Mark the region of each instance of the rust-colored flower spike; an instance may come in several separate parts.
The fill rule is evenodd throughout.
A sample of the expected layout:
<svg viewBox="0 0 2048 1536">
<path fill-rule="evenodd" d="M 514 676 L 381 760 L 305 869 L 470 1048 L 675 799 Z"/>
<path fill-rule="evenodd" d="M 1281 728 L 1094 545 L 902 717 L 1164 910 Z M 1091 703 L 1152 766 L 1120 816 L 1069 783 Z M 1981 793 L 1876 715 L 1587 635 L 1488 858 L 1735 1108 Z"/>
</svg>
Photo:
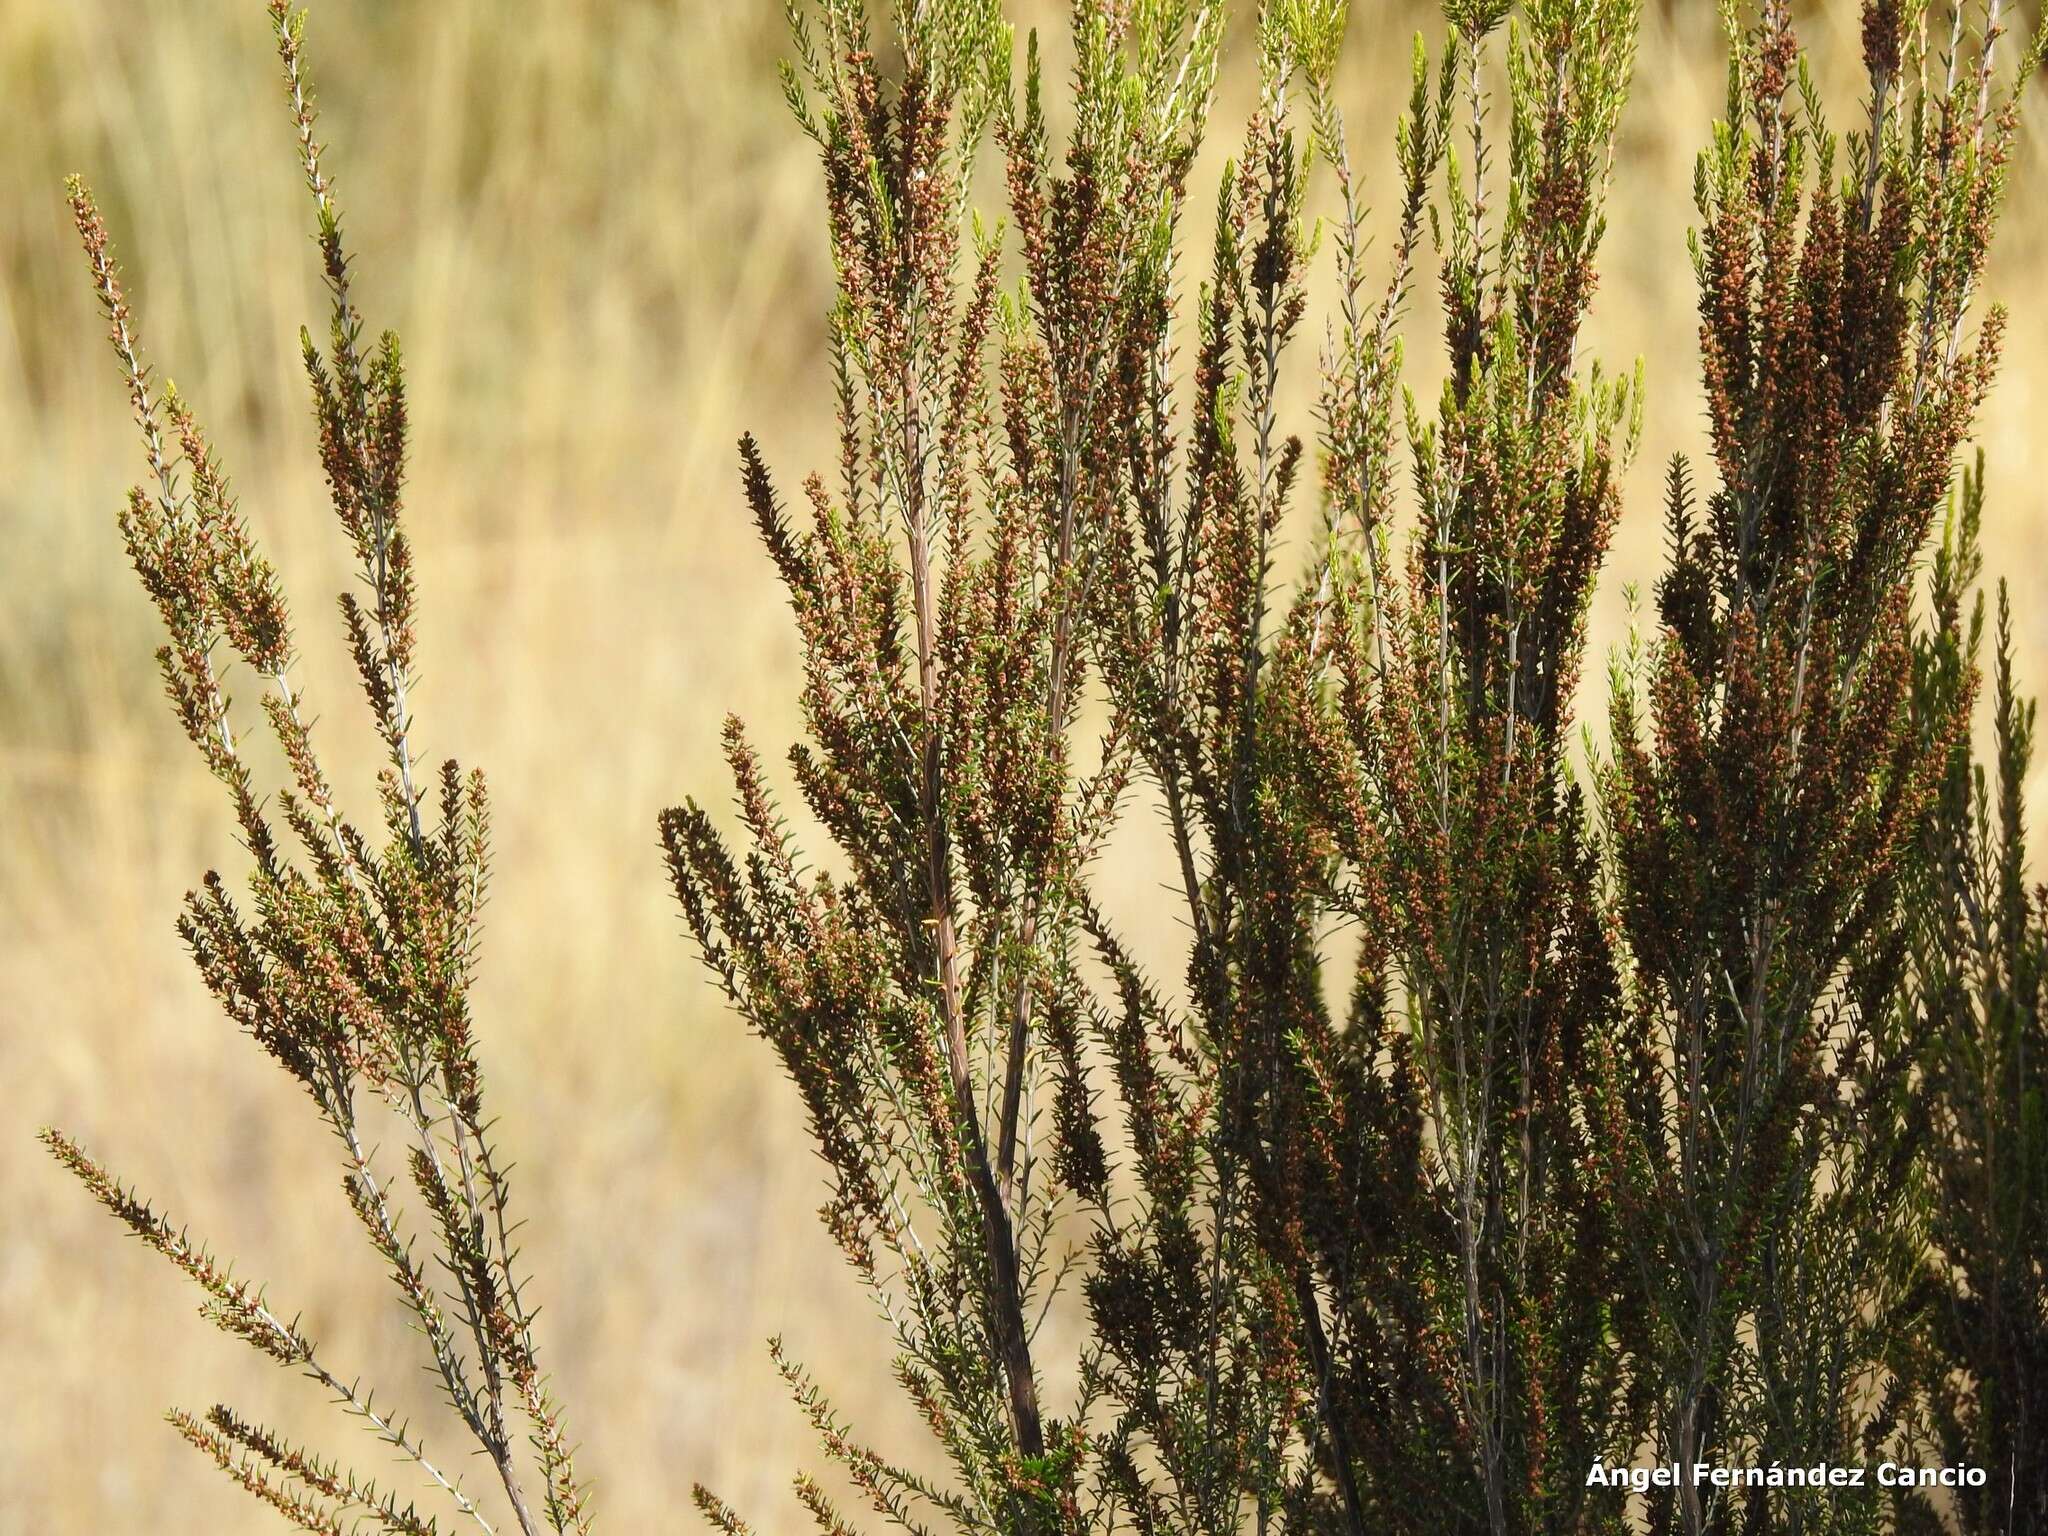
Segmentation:
<svg viewBox="0 0 2048 1536">
<path fill-rule="evenodd" d="M 218 458 L 186 403 L 145 365 L 104 222 L 82 182 L 70 181 L 69 198 L 144 445 L 149 473 L 118 519 L 129 556 L 169 635 L 158 659 L 177 718 L 230 796 L 252 864 L 247 912 L 213 873 L 189 896 L 179 927 L 204 981 L 230 1017 L 298 1081 L 340 1144 L 345 1201 L 388 1268 L 453 1411 L 489 1461 L 511 1519 L 523 1536 L 588 1530 L 587 1499 L 575 1476 L 563 1422 L 536 1361 L 530 1304 L 518 1274 L 505 1170 L 490 1140 L 468 1004 L 489 862 L 489 807 L 482 776 L 445 763 L 432 810 L 412 745 L 414 580 L 401 518 L 406 419 L 399 349 L 390 334 L 366 350 L 332 181 L 325 168 L 303 56 L 304 15 L 275 0 L 269 6 L 302 168 L 314 201 L 331 314 L 326 355 L 305 342 L 323 462 L 335 511 L 359 558 L 362 590 L 341 597 L 346 634 L 390 765 L 379 781 L 384 836 L 369 837 L 343 815 L 314 749 L 306 703 L 293 677 L 295 646 L 277 576 L 255 547 Z M 406 1458 L 460 1522 L 490 1532 L 497 1517 L 349 1378 L 328 1368 L 311 1340 L 54 1130 L 48 1148 L 112 1214 L 206 1291 L 205 1315 L 219 1327 L 321 1383 L 345 1411 Z M 173 1425 L 246 1489 L 305 1530 L 435 1531 L 435 1519 L 218 1408 L 205 1422 L 173 1414 Z M 362 1117 L 365 1095 L 382 1100 L 406 1131 L 408 1173 L 425 1207 L 443 1275 L 416 1256 L 389 1177 L 378 1167 Z M 289 770 L 272 809 L 257 786 L 229 682 L 235 662 L 246 668 Z M 519 1419 L 530 1436 L 540 1493 L 528 1493 Z"/>
<path fill-rule="evenodd" d="M 1651 1286 L 1648 1334 L 1663 1387 L 1656 1432 L 1665 1458 L 1769 1456 L 1791 1463 L 1853 1461 L 1902 1443 L 1901 1366 L 1928 1283 L 1945 1287 L 1952 1264 L 1920 1268 L 1928 1208 L 1920 1160 L 1944 1048 L 1935 1029 L 1901 1025 L 1897 1001 L 1929 965 L 1915 865 L 1938 840 L 1944 781 L 1967 742 L 1975 669 L 1957 664 L 1936 688 L 1926 659 L 1943 649 L 1913 612 L 1914 572 L 1996 360 L 2004 317 L 1994 307 L 1972 335 L 1969 318 L 2012 152 L 2019 101 L 2042 56 L 2039 32 L 2002 68 L 2000 5 L 1866 3 L 1861 28 L 1869 94 L 1845 142 L 1828 129 L 1784 0 L 1768 0 L 1734 39 L 1727 119 L 1700 163 L 1695 261 L 1716 485 L 1701 506 L 1682 463 L 1669 479 L 1670 566 L 1657 595 L 1664 636 L 1649 662 L 1647 700 L 1626 677 L 1613 693 L 1614 753 L 1606 785 L 1623 924 L 1648 1027 L 1618 1157 L 1636 1187 L 1634 1248 Z M 1680 1494 L 1673 1527 L 1691 1533 L 1767 1519 L 1758 1494 L 1718 1501 L 1698 1489 Z M 1959 597 L 1937 564 L 1936 625 L 1952 626 Z M 1886 1494 L 1845 1495 L 1838 1508 L 1874 1520 Z"/>
</svg>

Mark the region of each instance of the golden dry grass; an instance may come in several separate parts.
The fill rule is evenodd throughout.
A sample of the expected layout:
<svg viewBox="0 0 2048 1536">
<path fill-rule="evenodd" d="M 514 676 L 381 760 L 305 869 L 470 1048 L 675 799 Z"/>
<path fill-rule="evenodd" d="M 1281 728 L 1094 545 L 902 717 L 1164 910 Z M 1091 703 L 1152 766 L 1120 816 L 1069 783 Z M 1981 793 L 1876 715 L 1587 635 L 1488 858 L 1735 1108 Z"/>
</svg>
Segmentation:
<svg viewBox="0 0 2048 1536">
<path fill-rule="evenodd" d="M 787 479 L 824 457 L 829 429 L 818 323 L 828 288 L 809 147 L 783 117 L 774 78 L 780 6 L 695 0 L 447 0 L 431 6 L 327 6 L 314 19 L 313 52 L 372 317 L 406 336 L 417 428 L 412 495 L 423 588 L 426 746 L 488 767 L 499 799 L 499 872 L 481 1007 L 489 1080 L 520 1174 L 544 1338 L 611 1531 L 687 1528 L 679 1503 L 695 1477 L 785 1529 L 789 1471 L 817 1460 L 760 1347 L 778 1330 L 887 1450 L 914 1448 L 916 1428 L 876 1377 L 881 1331 L 812 1219 L 817 1173 L 790 1096 L 702 979 L 680 934 L 655 856 L 653 812 L 690 790 L 718 799 L 717 720 L 739 707 L 769 744 L 792 730 L 795 650 L 736 495 L 730 443 L 751 425 Z M 0 1084 L 0 1362 L 0 1533 L 267 1530 L 264 1518 L 154 1421 L 162 1406 L 229 1400 L 375 1464 L 306 1387 L 204 1329 L 175 1277 L 114 1230 L 34 1148 L 34 1125 L 59 1121 L 303 1311 L 331 1352 L 437 1423 L 412 1345 L 343 1209 L 331 1154 L 282 1080 L 211 1009 L 169 928 L 177 897 L 210 861 L 235 868 L 226 812 L 155 694 L 153 617 L 121 564 L 110 515 L 139 465 L 67 224 L 59 178 L 76 168 L 97 186 L 128 264 L 152 357 L 201 406 L 296 603 L 335 766 L 368 767 L 327 605 L 347 576 L 317 485 L 294 337 L 319 312 L 307 230 L 257 0 L 10 0 L 0 24 Z M 1651 408 L 1633 508 L 1597 604 L 1596 648 L 1622 633 L 1622 585 L 1655 572 L 1660 460 L 1697 439 L 1691 282 L 1683 254 L 1692 154 L 1718 104 L 1721 78 L 1709 5 L 1670 0 L 1648 21 L 1591 336 L 1610 362 L 1647 358 Z M 1981 425 L 1991 456 L 1990 560 L 2014 580 L 2027 678 L 2048 650 L 2041 417 L 2048 390 L 2048 178 L 2029 147 L 1991 283 L 2019 306 L 2004 381 Z M 1358 0 L 1351 114 L 1361 144 L 1386 138 L 1416 7 Z M 1849 81 L 1853 6 L 1834 4 L 1807 24 L 1828 82 Z M 1139 852 L 1110 866 L 1113 895 L 1136 907 L 1156 875 Z M 1243 115 L 1241 57 L 1215 137 Z"/>
</svg>

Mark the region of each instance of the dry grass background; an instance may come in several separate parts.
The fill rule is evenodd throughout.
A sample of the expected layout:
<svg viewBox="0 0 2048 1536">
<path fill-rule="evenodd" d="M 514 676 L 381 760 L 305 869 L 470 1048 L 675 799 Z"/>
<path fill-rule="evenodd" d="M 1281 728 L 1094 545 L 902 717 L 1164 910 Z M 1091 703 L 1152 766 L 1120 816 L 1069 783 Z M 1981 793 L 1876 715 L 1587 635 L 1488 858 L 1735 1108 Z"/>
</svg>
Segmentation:
<svg viewBox="0 0 2048 1536">
<path fill-rule="evenodd" d="M 426 746 L 488 767 L 499 806 L 499 871 L 480 1007 L 489 1080 L 520 1175 L 544 1339 L 610 1531 L 682 1530 L 688 1481 L 703 1477 L 773 1530 L 793 1527 L 789 1471 L 817 1460 L 760 1347 L 777 1330 L 889 1450 L 916 1446 L 916 1428 L 876 1379 L 882 1333 L 812 1219 L 818 1175 L 790 1095 L 704 982 L 681 936 L 655 857 L 654 810 L 691 790 L 718 799 L 717 720 L 739 707 L 769 744 L 793 729 L 794 647 L 737 497 L 730 443 L 753 426 L 788 480 L 826 456 L 829 425 L 819 326 L 828 284 L 809 147 L 783 116 L 773 74 L 782 25 L 773 0 L 459 0 L 365 3 L 320 8 L 312 48 L 372 319 L 406 336 L 417 430 L 411 496 L 423 594 Z M 162 1406 L 230 1399 L 374 1465 L 379 1457 L 296 1383 L 199 1325 L 178 1279 L 116 1231 L 34 1148 L 34 1125 L 60 1121 L 303 1312 L 329 1353 L 437 1421 L 412 1345 L 343 1209 L 331 1152 L 278 1075 L 213 1013 L 169 926 L 178 896 L 209 862 L 237 867 L 226 811 L 156 695 L 153 618 L 120 561 L 111 514 L 140 467 L 64 213 L 59 178 L 75 167 L 97 186 L 126 259 L 152 357 L 201 406 L 298 607 L 327 751 L 368 768 L 328 601 L 348 577 L 317 484 L 294 336 L 321 310 L 258 0 L 5 0 L 0 17 L 0 1122 L 0 1533 L 267 1530 L 263 1517 L 154 1421 Z M 1722 89 L 1711 5 L 1668 0 L 1648 18 L 1591 339 L 1611 362 L 1647 359 L 1651 406 L 1633 506 L 1597 603 L 1596 647 L 1623 633 L 1623 585 L 1655 571 L 1660 460 L 1698 438 L 1691 284 L 1683 253 L 1693 156 Z M 2040 559 L 2048 386 L 2048 178 L 2030 142 L 1991 283 L 2018 306 L 2005 376 L 1981 426 L 1991 457 L 1990 562 L 2014 581 L 2027 680 L 2048 678 L 2048 569 Z M 1414 0 L 1355 0 L 1353 140 L 1387 139 Z M 1836 0 L 1805 24 L 1847 120 L 1855 6 Z M 1137 846 L 1106 870 L 1113 900 L 1140 911 L 1157 873 Z M 1242 119 L 1248 72 L 1241 39 L 1214 138 Z"/>
</svg>

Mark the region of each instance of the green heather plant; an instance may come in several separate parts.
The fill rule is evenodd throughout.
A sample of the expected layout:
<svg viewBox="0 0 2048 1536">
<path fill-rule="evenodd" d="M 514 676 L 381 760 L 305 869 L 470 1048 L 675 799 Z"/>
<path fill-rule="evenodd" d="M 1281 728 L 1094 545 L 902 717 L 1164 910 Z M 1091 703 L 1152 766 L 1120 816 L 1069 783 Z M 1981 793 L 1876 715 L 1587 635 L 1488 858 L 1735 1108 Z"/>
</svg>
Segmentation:
<svg viewBox="0 0 2048 1536">
<path fill-rule="evenodd" d="M 1223 60 L 1223 0 L 1074 0 L 1067 102 L 1055 112 L 1036 35 L 1020 50 L 997 0 L 918 0 L 876 27 L 863 0 L 791 0 L 787 102 L 823 163 L 840 462 L 787 499 L 751 436 L 740 443 L 743 495 L 797 621 L 804 737 L 786 758 L 811 833 L 788 819 L 743 723 L 725 724 L 738 834 L 691 801 L 659 822 L 675 894 L 713 979 L 793 1079 L 829 1174 L 823 1222 L 876 1302 L 934 1463 L 884 1458 L 778 1342 L 771 1355 L 841 1480 L 881 1523 L 915 1533 L 1789 1533 L 2048 1529 L 2048 1151 L 2041 1014 L 2048 893 L 2027 888 L 2021 790 L 2033 743 L 2001 595 L 1989 768 L 1971 755 L 1979 681 L 1982 470 L 1951 480 L 1995 366 L 2003 314 L 1972 317 L 2042 32 L 2003 62 L 2000 0 L 1866 0 L 1858 125 L 1835 137 L 1782 0 L 1726 6 L 1728 109 L 1699 165 L 1694 238 L 1713 487 L 1672 461 L 1656 607 L 1608 672 L 1606 744 L 1577 721 L 1588 609 L 1640 440 L 1643 385 L 1582 355 L 1641 0 L 1446 0 L 1435 56 L 1417 39 L 1378 254 L 1341 100 L 1346 0 L 1267 0 L 1255 18 L 1259 98 L 1208 214 L 1189 186 Z M 399 508 L 405 414 L 396 342 L 365 350 L 300 64 L 301 18 L 271 3 L 335 313 L 327 356 L 306 343 L 327 476 L 369 594 L 342 598 L 346 630 L 384 746 L 382 850 L 344 821 L 312 752 L 283 602 L 185 405 L 142 368 L 98 213 L 72 195 L 155 475 L 121 519 L 131 556 L 171 630 L 163 670 L 181 721 L 231 795 L 255 867 L 248 919 L 211 877 L 183 923 L 207 985 L 309 1094 L 344 1146 L 345 1187 L 524 1532 L 587 1530 L 585 1503 L 537 1366 L 465 1006 L 488 843 L 482 780 L 445 768 L 433 825 L 410 745 L 413 583 Z M 50 1147 L 120 1219 L 204 1286 L 212 1320 L 321 1382 L 488 1530 L 483 1511 L 265 1302 L 53 1131 Z M 301 1528 L 424 1531 L 434 1520 L 221 1410 L 176 1426 Z M 1183 944 L 1169 975 L 1149 975 L 1096 867 L 1126 817 L 1157 815 Z M 300 850 L 275 840 L 224 692 L 232 657 L 257 676 L 293 782 L 275 801 Z M 358 1118 L 381 1098 L 403 1132 L 446 1279 L 414 1259 Z M 1287 432 L 1290 361 L 1327 261 L 1313 447 Z M 1404 336 L 1433 261 L 1445 383 L 1427 403 L 1405 384 Z M 1965 1487 L 1805 1487 L 1807 1468 L 1972 1465 Z M 1799 1469 L 1790 1486 L 1697 1482 L 1692 1465 Z M 809 1474 L 794 1491 L 827 1536 L 858 1528 Z M 529 1428 L 542 1494 L 524 1494 L 512 1417 Z M 1190 228 L 1209 239 L 1206 281 L 1183 281 Z M 699 1486 L 701 1513 L 734 1536 L 744 1516 Z M 1007 213 L 971 211 L 993 158 Z"/>
<path fill-rule="evenodd" d="M 1748 1459 L 1846 1463 L 1896 1444 L 1888 1354 L 1908 1327 L 1927 1221 L 1945 1202 L 1915 1189 L 1917 1121 L 1946 1107 L 1937 1089 L 1947 1054 L 1926 1030 L 1895 1028 L 1891 1002 L 1911 974 L 1912 860 L 1968 726 L 1971 675 L 1914 706 L 1914 570 L 1995 363 L 2004 315 L 1994 308 L 1973 337 L 1967 317 L 1999 205 L 2023 86 L 2040 60 L 2041 36 L 2025 48 L 2012 86 L 1999 82 L 1997 5 L 1971 37 L 1960 6 L 1946 19 L 1891 2 L 1866 5 L 1862 40 L 1870 93 L 1845 146 L 1830 132 L 1783 4 L 1770 0 L 1731 53 L 1727 121 L 1700 162 L 1695 256 L 1716 490 L 1699 506 L 1683 461 L 1673 463 L 1667 504 L 1671 557 L 1656 594 L 1663 636 L 1638 678 L 1617 677 L 1606 793 L 1620 917 L 1634 966 L 1638 1066 L 1625 1117 L 1634 1250 L 1649 1291 L 1651 1356 L 1660 1379 L 1659 1452 L 1689 1466 L 1710 1447 Z M 1882 1493 L 1724 1496 L 1688 1487 L 1677 1501 L 1677 1528 L 1870 1529 L 1881 1519 Z"/>
<path fill-rule="evenodd" d="M 959 1492 L 879 1461 L 847 1437 L 807 1378 L 784 1366 L 833 1451 L 882 1514 L 1017 1529 L 1163 1529 L 1602 1528 L 1622 1519 L 1622 1493 L 1585 1487 L 1585 1465 L 1643 1438 L 1651 1384 L 1637 1367 L 1640 1283 L 1619 1242 L 1618 1172 L 1590 1144 L 1617 1116 L 1616 974 L 1564 749 L 1586 598 L 1616 512 L 1635 394 L 1574 361 L 1637 14 L 1618 0 L 1533 4 L 1503 45 L 1506 5 L 1452 6 L 1436 86 L 1418 44 L 1391 271 L 1375 299 L 1333 73 L 1346 22 L 1342 5 L 1274 5 L 1260 18 L 1261 101 L 1219 203 L 1212 279 L 1199 295 L 1192 403 L 1176 399 L 1174 252 L 1192 124 L 1205 115 L 1215 7 L 1076 7 L 1075 125 L 1063 176 L 1049 175 L 1036 45 L 1019 102 L 1008 92 L 1009 39 L 981 6 L 930 7 L 903 21 L 900 82 L 884 82 L 856 7 L 825 4 L 819 44 L 798 12 L 797 115 L 824 150 L 839 298 L 833 320 L 845 449 L 839 490 L 810 480 L 811 529 L 794 532 L 751 440 L 742 445 L 748 498 L 799 616 L 811 737 L 790 762 L 847 875 L 810 871 L 736 722 L 727 729 L 750 851 L 735 857 L 694 805 L 663 820 L 677 890 L 705 958 L 796 1079 L 835 1177 L 828 1220 L 896 1326 L 900 1375 L 949 1457 Z M 1282 354 L 1305 314 L 1311 145 L 1337 168 L 1340 316 L 1325 350 L 1322 534 L 1292 599 L 1271 592 L 1273 554 L 1305 452 L 1277 429 Z M 1160 795 L 1192 935 L 1181 999 L 1142 977 L 1085 880 L 1135 764 Z M 1441 253 L 1451 376 L 1433 425 L 1406 407 L 1422 520 L 1403 560 L 1392 551 L 1400 343 L 1425 217 Z M 1088 1332 L 1072 1416 L 1049 1421 L 1025 1323 L 1053 1302 L 1066 1207 L 1081 1221 Z M 973 147 L 988 118 L 1004 150 L 1024 280 L 1004 299 L 991 235 L 964 290 L 953 257 Z M 1335 928 L 1364 934 L 1341 1023 L 1324 996 Z M 1079 677 L 1093 660 L 1110 722 L 1092 752 L 1080 742 Z M 1104 165 L 1104 123 L 1121 133 L 1122 165 Z M 1487 80 L 1506 65 L 1505 133 Z"/>
<path fill-rule="evenodd" d="M 520 1533 L 587 1531 L 588 1518 L 562 1418 L 536 1360 L 532 1303 L 519 1279 L 507 1173 L 492 1144 L 469 1005 L 489 863 L 490 814 L 483 776 L 444 762 L 432 784 L 412 752 L 415 582 L 402 505 L 407 416 L 399 345 L 392 332 L 367 347 L 331 173 L 325 167 L 303 55 L 304 14 L 277 0 L 269 7 L 332 310 L 326 354 L 301 333 L 332 507 L 359 560 L 362 589 L 339 598 L 348 644 L 389 763 L 378 776 L 382 847 L 343 814 L 315 751 L 289 614 L 277 574 L 253 544 L 218 458 L 185 401 L 146 366 L 103 221 L 83 183 L 72 179 L 69 197 L 148 459 L 149 482 L 132 490 L 118 522 L 128 554 L 170 637 L 157 656 L 174 711 L 211 772 L 227 789 L 250 864 L 251 906 L 245 913 L 216 873 L 187 898 L 179 928 L 205 983 L 227 1014 L 294 1079 L 340 1144 L 343 1193 L 425 1343 L 445 1399 L 490 1465 Z M 235 1481 L 299 1528 L 323 1533 L 369 1529 L 423 1536 L 453 1520 L 489 1533 L 495 1525 L 455 1472 L 254 1285 L 107 1172 L 61 1131 L 49 1129 L 44 1144 L 118 1220 L 201 1287 L 207 1320 L 316 1382 L 440 1496 L 440 1515 L 291 1444 L 225 1406 L 167 1415 L 172 1426 Z M 288 769 L 289 783 L 266 802 L 229 689 L 237 663 L 262 691 L 261 707 Z M 420 1258 L 373 1143 L 383 1123 L 400 1129 L 407 1176 L 424 1206 L 435 1261 Z"/>
<path fill-rule="evenodd" d="M 1913 951 L 1909 898 L 1968 719 L 1973 670 L 1916 692 L 1914 568 L 1995 359 L 2000 317 L 1967 327 L 2038 38 L 2001 84 L 1999 8 L 1865 6 L 1866 125 L 1836 141 L 1780 3 L 1729 21 L 1729 116 L 1701 163 L 1695 252 L 1717 489 L 1698 506 L 1687 466 L 1673 464 L 1657 638 L 1622 657 L 1611 684 L 1613 743 L 1588 781 L 1570 752 L 1586 603 L 1617 516 L 1640 396 L 1578 355 L 1638 15 L 1622 0 L 1448 4 L 1437 70 L 1418 49 L 1385 273 L 1372 279 L 1335 76 L 1346 7 L 1273 2 L 1259 16 L 1260 104 L 1220 193 L 1211 281 L 1194 297 L 1192 376 L 1175 376 L 1184 168 L 1214 52 L 1212 6 L 1077 4 L 1073 128 L 1064 175 L 1049 174 L 1037 52 L 1013 95 L 1010 39 L 985 4 L 901 12 L 888 70 L 853 3 L 791 8 L 802 66 L 788 94 L 826 161 L 844 452 L 837 487 L 810 479 L 799 532 L 748 439 L 745 490 L 804 637 L 807 740 L 789 762 L 839 873 L 803 854 L 737 721 L 727 727 L 747 847 L 735 854 L 695 805 L 663 818 L 671 869 L 695 939 L 737 1007 L 783 1056 L 834 1174 L 828 1221 L 896 1329 L 899 1374 L 952 1466 L 942 1483 L 867 1453 L 794 1364 L 784 1373 L 875 1510 L 912 1528 L 1231 1530 L 1851 1530 L 1912 1518 L 1906 1497 L 1693 1489 L 1633 1502 L 1602 1461 L 1857 1462 L 2003 1418 L 1977 1328 L 1930 1329 L 1930 1295 L 1968 1305 L 1971 1269 L 2014 1235 L 1939 1217 L 1934 1169 L 1969 1178 L 1978 1123 L 1916 998 L 1936 957 Z M 1338 307 L 1325 329 L 1316 539 L 1291 589 L 1271 569 L 1307 450 L 1279 429 L 1283 353 L 1306 316 L 1312 167 L 1331 167 Z M 1167 823 L 1190 942 L 1179 990 L 1142 976 L 1088 878 L 1111 823 L 1142 792 Z M 1436 254 L 1449 378 L 1432 416 L 1404 393 L 1399 338 L 1426 232 Z M 957 255 L 974 150 L 989 125 L 1004 155 L 1022 279 L 1006 291 L 1000 234 L 977 222 L 971 278 Z M 1051 1305 L 1074 1263 L 1087 1318 L 1067 1413 L 1054 1419 L 1029 1323 Z M 2039 1317 L 2038 1273 L 2004 1313 Z"/>
</svg>

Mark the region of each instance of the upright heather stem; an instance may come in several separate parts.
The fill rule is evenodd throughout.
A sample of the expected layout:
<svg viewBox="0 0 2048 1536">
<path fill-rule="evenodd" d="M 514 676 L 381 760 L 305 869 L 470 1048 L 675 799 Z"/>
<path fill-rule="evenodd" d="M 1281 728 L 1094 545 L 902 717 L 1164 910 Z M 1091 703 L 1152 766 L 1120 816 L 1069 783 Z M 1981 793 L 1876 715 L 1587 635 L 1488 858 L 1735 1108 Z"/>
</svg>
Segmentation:
<svg viewBox="0 0 2048 1536">
<path fill-rule="evenodd" d="M 980 1121 L 970 1067 L 952 888 L 950 834 L 943 799 L 942 742 L 938 727 L 939 709 L 937 618 L 923 484 L 921 443 L 914 369 L 905 368 L 903 468 L 921 709 L 925 721 L 919 806 L 926 833 L 926 889 L 934 939 L 948 1069 L 984 1231 L 986 1255 L 993 1287 L 991 1327 L 995 1348 L 1007 1379 L 1010 1424 L 1021 1455 L 1037 1460 L 1045 1450 L 1012 1224 Z"/>
<path fill-rule="evenodd" d="M 297 28 L 286 0 L 272 0 L 271 13 L 286 77 L 303 174 L 316 205 L 325 274 L 335 309 L 336 363 L 345 387 L 361 397 L 361 359 L 356 346 L 360 325 L 350 289 L 348 260 L 341 242 L 340 212 L 321 162 L 322 147 L 315 139 L 316 110 L 307 87 Z M 425 841 L 410 747 L 407 669 L 400 664 L 391 599 L 390 509 L 379 496 L 369 506 L 371 540 L 363 571 L 373 590 L 381 656 L 392 701 L 386 729 L 407 813 L 412 849 L 416 857 L 424 857 Z M 377 482 L 362 441 L 349 444 L 368 485 Z"/>
<path fill-rule="evenodd" d="M 1303 1319 L 1309 1348 L 1310 1364 L 1316 1385 L 1317 1413 L 1330 1442 L 1331 1459 L 1345 1510 L 1346 1530 L 1353 1536 L 1368 1536 L 1368 1531 L 1350 1436 L 1342 1415 L 1336 1409 L 1332 1393 L 1333 1357 L 1321 1312 L 1321 1304 L 1308 1269 L 1301 1268 L 1294 1278 L 1296 1305 Z"/>
<path fill-rule="evenodd" d="M 1064 411 L 1057 540 L 1051 583 L 1058 605 L 1049 659 L 1046 728 L 1057 749 L 1066 721 L 1074 619 L 1074 596 L 1062 589 L 1074 564 L 1079 424 L 1075 409 L 1070 404 Z M 996 1167 L 999 1190 L 1005 1207 L 1014 1219 L 1013 1189 L 1023 1085 L 1034 996 L 1031 971 L 1025 967 L 1013 983 Z M 1025 907 L 1019 930 L 1020 949 L 1028 957 L 1036 947 L 1045 883 L 1043 869 L 1024 895 Z"/>
</svg>

